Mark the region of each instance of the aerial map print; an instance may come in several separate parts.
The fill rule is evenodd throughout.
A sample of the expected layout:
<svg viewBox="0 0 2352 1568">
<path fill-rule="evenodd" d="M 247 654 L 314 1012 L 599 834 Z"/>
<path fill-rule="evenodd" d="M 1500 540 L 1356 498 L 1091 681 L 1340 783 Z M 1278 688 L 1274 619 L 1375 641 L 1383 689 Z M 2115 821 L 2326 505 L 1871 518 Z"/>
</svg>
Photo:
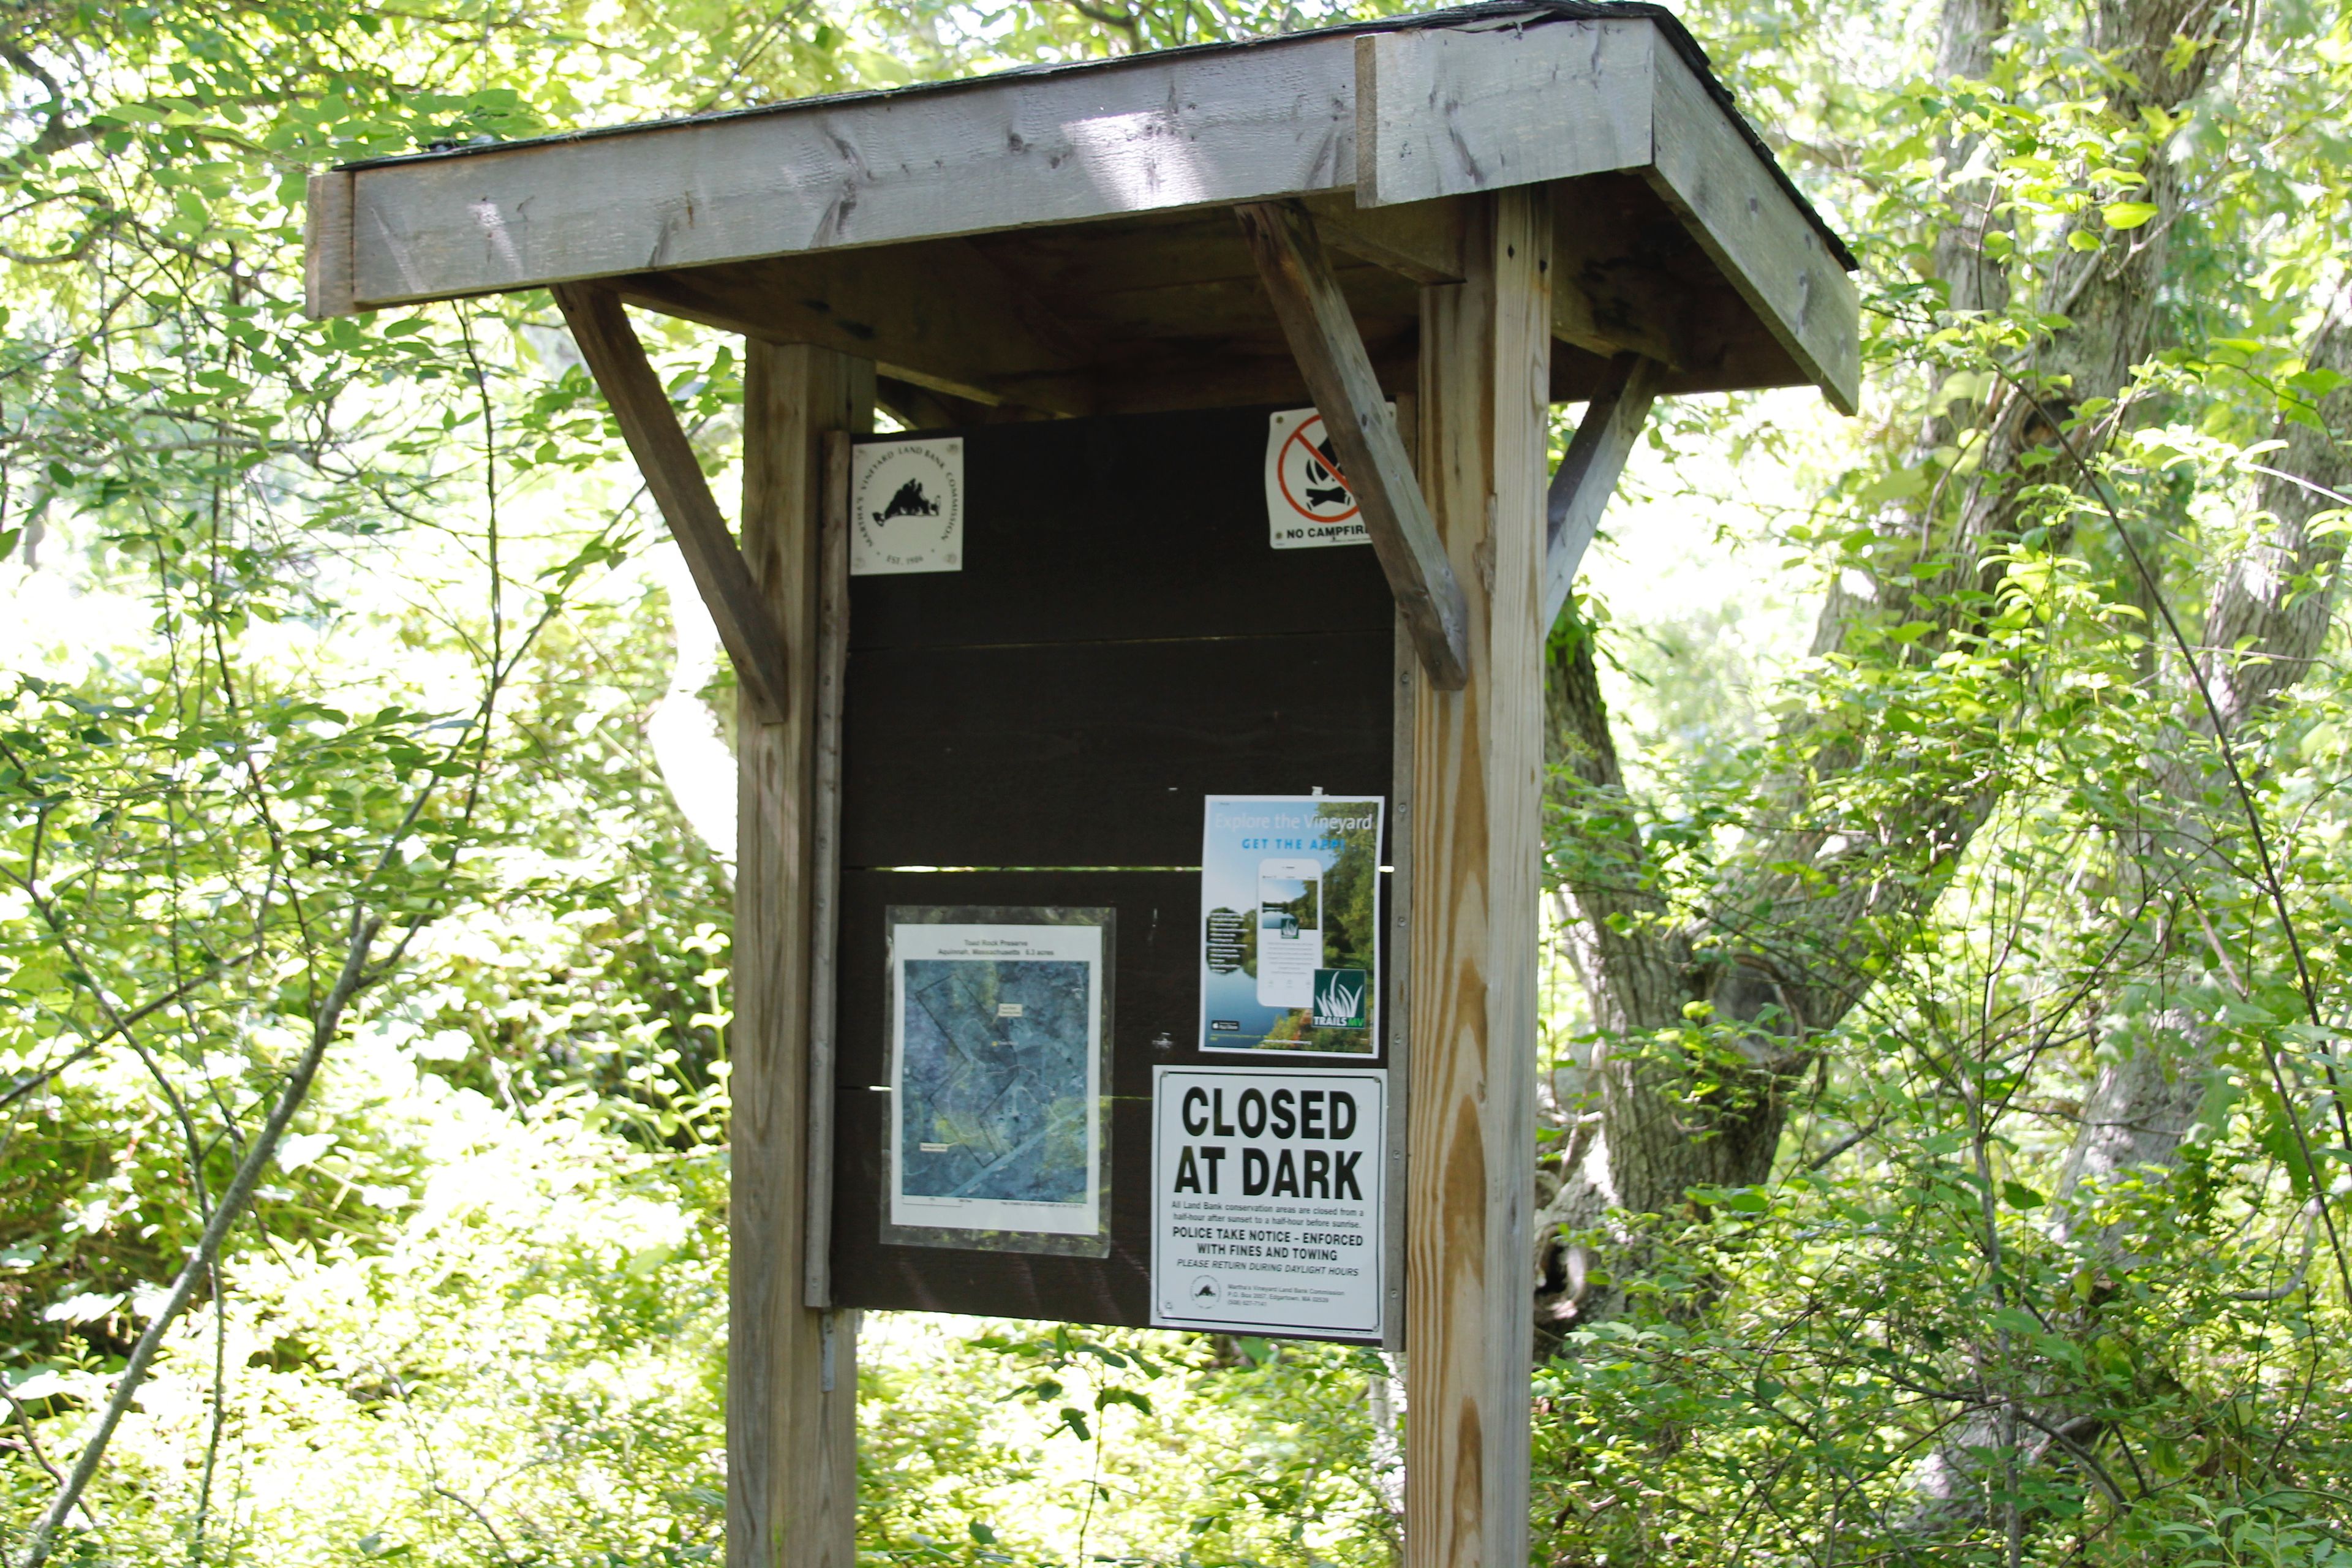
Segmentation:
<svg viewBox="0 0 2352 1568">
<path fill-rule="evenodd" d="M 907 923 L 892 925 L 896 993 L 889 1228 L 998 1237 L 994 1243 L 908 1233 L 895 1239 L 919 1244 L 1023 1247 L 1019 1237 L 1089 1238 L 1101 1235 L 1103 928 L 1092 924 Z"/>
<path fill-rule="evenodd" d="M 1088 1187 L 1090 966 L 1081 961 L 908 960 L 901 1130 L 901 1191 L 911 1195 L 947 1198 L 980 1197 L 1047 1204 L 1083 1204 Z"/>
</svg>

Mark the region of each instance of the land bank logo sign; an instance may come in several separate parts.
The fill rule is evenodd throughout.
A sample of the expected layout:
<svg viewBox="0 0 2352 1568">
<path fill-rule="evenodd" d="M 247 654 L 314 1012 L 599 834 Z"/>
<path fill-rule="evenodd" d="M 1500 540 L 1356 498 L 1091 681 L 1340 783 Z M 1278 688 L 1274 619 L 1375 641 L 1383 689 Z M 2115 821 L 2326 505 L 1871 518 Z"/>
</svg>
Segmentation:
<svg viewBox="0 0 2352 1568">
<path fill-rule="evenodd" d="M 1359 1028 L 1366 1026 L 1369 993 L 1369 976 L 1365 970 L 1318 968 L 1314 973 L 1311 1012 L 1311 1026 L 1319 1028 Z"/>
<path fill-rule="evenodd" d="M 856 575 L 961 571 L 963 539 L 964 455 L 961 437 L 860 443 L 855 449 L 852 472 L 851 574 Z"/>
</svg>

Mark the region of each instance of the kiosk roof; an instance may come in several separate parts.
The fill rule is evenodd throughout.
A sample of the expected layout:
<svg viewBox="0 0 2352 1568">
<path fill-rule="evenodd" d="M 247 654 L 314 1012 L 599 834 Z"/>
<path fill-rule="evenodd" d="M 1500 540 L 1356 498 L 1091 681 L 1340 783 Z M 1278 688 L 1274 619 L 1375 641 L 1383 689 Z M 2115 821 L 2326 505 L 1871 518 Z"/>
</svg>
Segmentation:
<svg viewBox="0 0 2352 1568">
<path fill-rule="evenodd" d="M 1669 365 L 1668 394 L 1811 383 L 1849 410 L 1858 392 L 1858 315 L 1848 251 L 1778 166 L 1678 21 L 1652 4 L 1509 0 L 1383 21 L 499 143 L 460 146 L 349 165 L 313 178 L 309 258 L 310 310 L 320 316 L 595 279 L 636 304 L 772 340 L 818 342 L 874 359 L 886 379 L 945 398 L 944 415 L 965 418 L 974 404 L 1041 416 L 1290 400 L 1303 389 L 1227 205 L 1299 197 L 1314 213 L 1381 376 L 1405 386 L 1417 333 L 1417 286 L 1459 277 L 1453 207 L 1474 194 L 1528 184 L 1556 184 L 1555 398 L 1586 396 L 1611 354 L 1634 351 Z"/>
</svg>

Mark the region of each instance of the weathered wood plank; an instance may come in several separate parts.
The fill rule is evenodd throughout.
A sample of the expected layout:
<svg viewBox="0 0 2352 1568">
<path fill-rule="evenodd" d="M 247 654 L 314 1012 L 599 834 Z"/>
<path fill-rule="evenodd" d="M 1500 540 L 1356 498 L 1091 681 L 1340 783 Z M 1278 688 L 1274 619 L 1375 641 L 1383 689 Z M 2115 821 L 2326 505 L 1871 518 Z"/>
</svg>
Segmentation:
<svg viewBox="0 0 2352 1568">
<path fill-rule="evenodd" d="M 1406 1568 L 1524 1568 L 1528 1555 L 1531 1248 L 1542 699 L 1539 605 L 1549 317 L 1547 192 L 1507 191 L 1482 203 L 1465 283 L 1426 290 L 1421 414 L 1422 468 L 1439 532 L 1469 592 L 1471 679 L 1456 692 L 1424 684 L 1416 695 L 1412 785 L 1409 1150 Z"/>
<path fill-rule="evenodd" d="M 357 170 L 358 300 L 362 307 L 808 250 L 940 237 L 1345 188 L 1354 184 L 1354 68 L 1350 38 L 1334 36 L 985 79 L 918 93 L 820 100 L 581 140 L 404 163 Z"/>
<path fill-rule="evenodd" d="M 1391 269 L 1417 283 L 1459 282 L 1463 275 L 1461 199 L 1448 198 L 1381 207 L 1359 205 L 1351 193 L 1304 197 L 1304 203 L 1328 247 Z"/>
<path fill-rule="evenodd" d="M 1284 331 L 1335 447 L 1386 576 L 1432 677 L 1444 689 L 1459 689 L 1466 668 L 1464 594 L 1439 539 L 1387 402 L 1346 300 L 1331 273 L 1312 220 L 1300 206 L 1280 204 L 1244 204 L 1235 209 Z"/>
<path fill-rule="evenodd" d="M 310 175 L 307 184 L 307 223 L 305 252 L 305 314 L 318 320 L 351 314 L 354 309 L 353 246 L 353 175 L 348 171 L 331 170 Z"/>
<path fill-rule="evenodd" d="M 833 1307 L 830 1264 L 835 1163 L 835 1089 L 837 1055 L 837 941 L 839 915 L 842 728 L 849 629 L 848 567 L 850 549 L 853 437 L 845 428 L 823 432 L 814 753 L 812 894 L 809 924 L 811 944 L 803 1306 L 818 1310 Z"/>
<path fill-rule="evenodd" d="M 1392 670 L 1392 780 L 1389 795 L 1388 845 L 1391 866 L 1383 946 L 1388 969 L 1383 1016 L 1389 1024 L 1384 1191 L 1394 1195 L 1407 1194 L 1412 1068 L 1411 973 L 1414 803 L 1415 700 L 1421 679 L 1419 657 L 1401 612 L 1394 622 Z M 1384 1350 L 1402 1352 L 1408 1346 L 1410 1296 L 1408 1286 L 1410 1203 L 1389 1202 L 1382 1238 Z"/>
<path fill-rule="evenodd" d="M 1647 176 L 1802 371 L 1843 413 L 1856 412 L 1860 388 L 1858 300 L 1853 285 L 1821 236 L 1687 65 L 1668 49 L 1655 50 L 1654 163 Z"/>
<path fill-rule="evenodd" d="M 855 1568 L 855 1315 L 804 1307 L 811 1033 L 820 649 L 821 437 L 826 432 L 870 426 L 871 364 L 809 347 L 753 342 L 746 346 L 743 554 L 791 657 L 783 703 L 772 717 L 745 708 L 738 729 L 739 844 L 731 963 L 736 998 L 731 1052 L 727 1562 L 730 1568 Z"/>
<path fill-rule="evenodd" d="M 1385 1192 L 1399 1195 L 1407 1193 L 1409 1113 L 1412 1094 L 1411 1000 L 1412 908 L 1413 874 L 1415 711 L 1421 668 L 1407 626 L 1399 613 L 1392 630 L 1391 777 L 1386 843 L 1391 865 L 1383 944 L 1387 966 L 1385 1008 L 1388 1067 Z M 1382 1321 L 1387 1326 L 1382 1348 L 1402 1352 L 1409 1341 L 1407 1284 L 1408 1204 L 1391 1201 L 1387 1206 L 1385 1232 L 1381 1239 L 1385 1297 Z M 1422 459 L 1419 387 L 1396 398 L 1398 426 L 1417 472 Z M 1465 225 L 1458 216 L 1453 255 L 1458 264 Z"/>
<path fill-rule="evenodd" d="M 1656 362 L 1629 353 L 1612 360 L 1608 379 L 1591 402 L 1548 490 L 1544 578 L 1539 624 L 1548 632 L 1566 603 L 1582 558 L 1595 536 L 1600 521 L 1657 395 L 1667 369 Z"/>
<path fill-rule="evenodd" d="M 617 298 L 597 288 L 561 288 L 555 292 L 575 342 L 611 409 L 658 509 L 671 530 L 746 692 L 765 715 L 783 713 L 792 671 L 776 624 L 730 532 L 693 451 Z"/>
<path fill-rule="evenodd" d="M 1087 381 L 1099 348 L 1073 329 L 1067 316 L 1015 282 L 971 241 L 952 239 L 868 250 L 775 258 L 756 268 L 725 266 L 638 274 L 611 281 L 621 296 L 657 310 L 780 342 L 808 342 L 877 362 L 879 372 L 948 394 L 988 402 L 1011 401 L 1066 415 L 1088 411 Z"/>
<path fill-rule="evenodd" d="M 1357 195 L 1363 206 L 1378 206 L 1550 181 L 1647 164 L 1651 156 L 1650 83 L 1653 57 L 1672 53 L 1657 42 L 1654 25 L 1644 17 L 1474 29 L 1433 28 L 1370 34 L 1357 37 Z"/>
</svg>

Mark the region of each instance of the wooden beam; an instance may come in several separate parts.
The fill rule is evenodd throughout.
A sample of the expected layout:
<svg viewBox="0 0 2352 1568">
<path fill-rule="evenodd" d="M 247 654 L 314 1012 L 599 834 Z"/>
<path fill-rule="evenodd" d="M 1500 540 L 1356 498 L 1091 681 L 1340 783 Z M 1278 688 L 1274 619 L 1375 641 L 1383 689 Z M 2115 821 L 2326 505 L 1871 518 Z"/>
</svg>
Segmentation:
<svg viewBox="0 0 2352 1568">
<path fill-rule="evenodd" d="M 1727 285 L 1706 266 L 1676 268 L 1675 251 L 1692 261 L 1680 222 L 1636 176 L 1606 176 L 1559 188 L 1554 196 L 1553 337 L 1603 357 L 1632 352 L 1681 369 L 1694 358 L 1694 326 L 1706 315 L 1706 300 L 1729 297 Z"/>
<path fill-rule="evenodd" d="M 400 161 L 357 169 L 358 303 L 365 307 L 768 256 L 952 236 L 1349 188 L 1355 183 L 1352 39 L 1341 33 L 1028 71 L 897 93 L 845 95 L 574 138 Z"/>
<path fill-rule="evenodd" d="M 714 499 L 694 452 L 618 299 L 600 289 L 562 286 L 554 291 L 575 342 L 607 402 L 652 495 L 678 545 L 744 689 L 760 712 L 772 718 L 785 711 L 791 676 L 785 644 Z"/>
<path fill-rule="evenodd" d="M 1378 557 L 1433 682 L 1443 689 L 1459 689 L 1466 671 L 1465 595 L 1441 542 L 1366 348 L 1322 250 L 1313 221 L 1302 208 L 1290 204 L 1244 204 L 1235 209 L 1282 327 L 1358 503 Z"/>
<path fill-rule="evenodd" d="M 1420 456 L 1431 508 L 1445 548 L 1468 590 L 1470 678 L 1457 692 L 1425 685 L 1417 694 L 1412 798 L 1412 910 L 1408 988 L 1411 1047 L 1405 1568 L 1525 1568 L 1528 1549 L 1531 1282 L 1542 748 L 1541 516 L 1548 418 L 1549 194 L 1538 187 L 1486 197 L 1470 239 L 1471 276 L 1459 285 L 1425 290 Z"/>
<path fill-rule="evenodd" d="M 308 220 L 305 251 L 305 314 L 312 319 L 322 320 L 352 313 L 354 308 L 352 175 L 349 171 L 331 170 L 309 176 L 307 190 Z"/>
<path fill-rule="evenodd" d="M 879 373 L 972 401 L 1017 403 L 1066 415 L 1090 412 L 1088 384 L 1099 349 L 1071 326 L 1066 310 L 1056 310 L 1016 280 L 971 240 L 953 239 L 856 252 L 780 258 L 761 263 L 646 273 L 613 280 L 621 296 L 656 310 L 780 342 L 807 342 L 877 363 Z"/>
<path fill-rule="evenodd" d="M 1611 362 L 1607 379 L 1591 402 L 1548 489 L 1544 586 L 1538 624 L 1548 632 L 1568 599 L 1580 563 L 1595 536 L 1600 520 L 1665 377 L 1666 367 L 1637 354 L 1621 354 Z"/>
<path fill-rule="evenodd" d="M 850 613 L 848 571 L 852 528 L 853 435 L 846 428 L 823 431 L 814 752 L 812 893 L 808 925 L 811 946 L 805 1173 L 804 1307 L 827 1310 L 834 1306 L 830 1264 L 834 1193 L 835 1097 L 836 1052 L 842 743 Z"/>
<path fill-rule="evenodd" d="M 823 577 L 824 436 L 871 427 L 872 365 L 820 349 L 751 342 L 745 350 L 743 536 L 749 569 L 791 655 L 785 700 L 773 716 L 745 710 L 738 725 L 739 842 L 732 950 L 735 1019 L 730 1034 L 730 1339 L 727 1372 L 727 1568 L 855 1568 L 855 1314 L 807 1308 L 811 1051 L 818 942 Z"/>
<path fill-rule="evenodd" d="M 1388 268 L 1419 284 L 1459 282 L 1465 273 L 1461 247 L 1463 223 L 1461 198 L 1445 198 L 1383 207 L 1360 206 L 1350 193 L 1304 197 L 1304 201 L 1328 247 Z"/>
<path fill-rule="evenodd" d="M 1843 413 L 1856 412 L 1860 388 L 1858 300 L 1853 284 L 1822 237 L 1692 69 L 1671 50 L 1658 49 L 1654 67 L 1654 163 L 1646 176 L 1800 368 Z"/>
<path fill-rule="evenodd" d="M 1369 207 L 1539 183 L 1648 164 L 1651 153 L 1650 79 L 1653 56 L 1669 54 L 1648 17 L 1474 27 L 1429 28 L 1366 34 L 1357 37 L 1357 195 Z"/>
</svg>

